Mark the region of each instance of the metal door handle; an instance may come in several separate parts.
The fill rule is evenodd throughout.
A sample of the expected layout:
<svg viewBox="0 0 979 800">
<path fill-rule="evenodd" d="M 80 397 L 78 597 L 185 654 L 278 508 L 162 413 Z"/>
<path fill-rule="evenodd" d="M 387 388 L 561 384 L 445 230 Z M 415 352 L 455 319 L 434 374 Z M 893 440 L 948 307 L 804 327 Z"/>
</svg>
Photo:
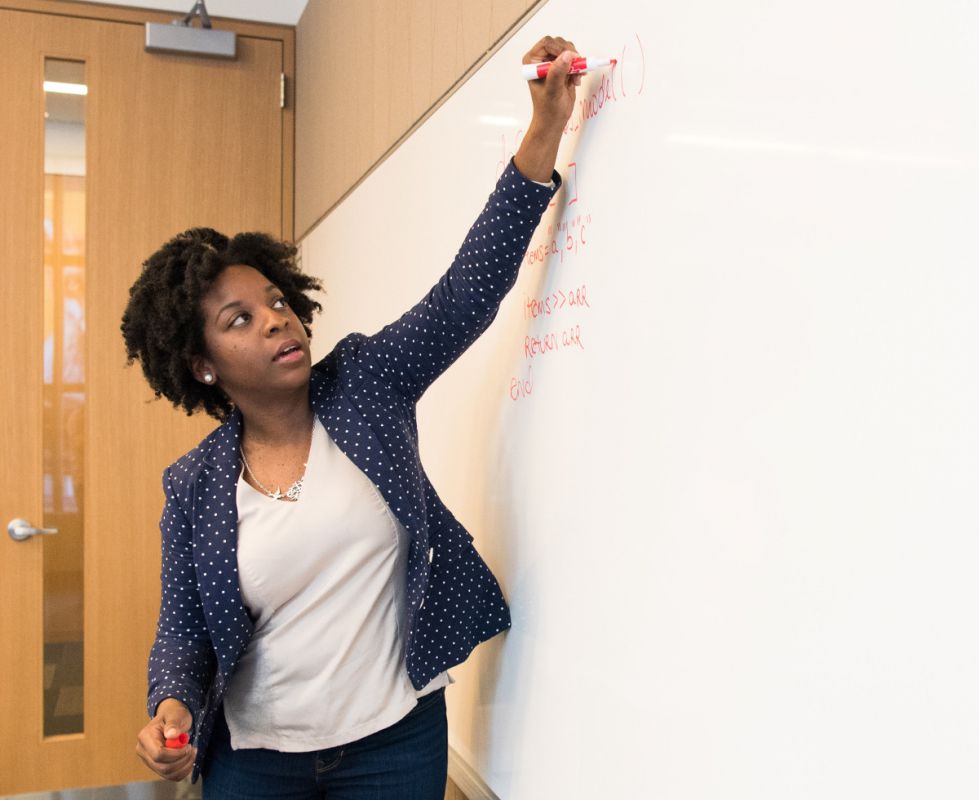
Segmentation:
<svg viewBox="0 0 979 800">
<path fill-rule="evenodd" d="M 16 541 L 22 541 L 37 535 L 51 535 L 59 533 L 56 528 L 37 528 L 32 526 L 25 519 L 12 519 L 8 525 L 8 534 Z"/>
</svg>

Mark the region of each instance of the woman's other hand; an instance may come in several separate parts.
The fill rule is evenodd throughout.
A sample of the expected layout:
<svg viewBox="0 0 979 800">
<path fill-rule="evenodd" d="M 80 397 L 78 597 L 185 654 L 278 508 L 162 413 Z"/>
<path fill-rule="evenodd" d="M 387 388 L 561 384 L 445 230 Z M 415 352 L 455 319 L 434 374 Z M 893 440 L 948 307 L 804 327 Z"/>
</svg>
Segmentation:
<svg viewBox="0 0 979 800">
<path fill-rule="evenodd" d="M 187 745 L 180 748 L 166 748 L 166 739 L 177 739 L 181 733 L 189 733 L 192 723 L 192 716 L 186 705 L 172 697 L 162 701 L 157 708 L 157 715 L 138 733 L 136 753 L 149 768 L 165 779 L 173 781 L 182 780 L 191 773 L 198 748 Z"/>
<path fill-rule="evenodd" d="M 569 76 L 571 60 L 579 55 L 573 43 L 562 38 L 547 36 L 540 40 L 523 58 L 524 64 L 548 61 L 553 62 L 546 78 L 527 81 L 533 102 L 533 118 L 514 158 L 514 164 L 526 178 L 540 182 L 547 182 L 551 179 L 562 134 L 574 107 L 577 86 L 580 82 L 580 76 Z"/>
</svg>

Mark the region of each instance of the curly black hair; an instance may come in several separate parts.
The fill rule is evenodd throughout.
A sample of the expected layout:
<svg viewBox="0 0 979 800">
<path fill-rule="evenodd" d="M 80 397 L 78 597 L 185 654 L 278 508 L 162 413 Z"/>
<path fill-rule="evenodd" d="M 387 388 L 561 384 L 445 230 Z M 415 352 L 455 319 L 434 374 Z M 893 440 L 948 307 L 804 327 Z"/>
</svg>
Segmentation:
<svg viewBox="0 0 979 800">
<path fill-rule="evenodd" d="M 172 238 L 143 263 L 142 272 L 130 289 L 130 298 L 122 318 L 121 328 L 127 352 L 127 366 L 139 359 L 146 378 L 157 398 L 164 396 L 190 416 L 200 409 L 222 422 L 233 412 L 233 405 L 220 388 L 201 384 L 190 371 L 193 357 L 205 354 L 204 327 L 201 300 L 223 270 L 230 265 L 248 265 L 259 271 L 281 290 L 309 336 L 313 313 L 322 309 L 321 305 L 306 295 L 307 291 L 323 289 L 319 281 L 301 271 L 296 261 L 297 247 L 263 233 L 240 233 L 231 239 L 211 228 L 192 228 Z"/>
</svg>

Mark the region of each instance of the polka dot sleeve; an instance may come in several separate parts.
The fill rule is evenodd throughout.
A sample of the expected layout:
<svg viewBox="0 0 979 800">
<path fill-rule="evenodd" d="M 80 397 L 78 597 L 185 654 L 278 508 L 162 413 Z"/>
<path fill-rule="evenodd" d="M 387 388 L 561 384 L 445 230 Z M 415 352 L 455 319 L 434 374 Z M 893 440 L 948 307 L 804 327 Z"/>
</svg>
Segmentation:
<svg viewBox="0 0 979 800">
<path fill-rule="evenodd" d="M 202 608 L 192 553 L 191 527 L 176 499 L 169 468 L 164 472 L 163 483 L 166 501 L 160 525 L 162 543 L 161 566 L 161 600 L 156 636 L 148 661 L 149 684 L 147 706 L 150 717 L 155 716 L 157 706 L 164 698 L 173 697 L 184 703 L 192 713 L 196 724 L 206 689 L 217 667 Z"/>
<path fill-rule="evenodd" d="M 528 180 L 515 168 L 512 159 L 479 216 L 471 228 L 449 269 L 423 299 L 395 321 L 364 341 L 356 357 L 362 367 L 395 388 L 410 401 L 416 402 L 431 383 L 455 361 L 493 321 L 502 300 L 515 283 L 520 265 L 532 235 L 562 180 L 556 171 L 553 175 L 554 187 Z"/>
</svg>

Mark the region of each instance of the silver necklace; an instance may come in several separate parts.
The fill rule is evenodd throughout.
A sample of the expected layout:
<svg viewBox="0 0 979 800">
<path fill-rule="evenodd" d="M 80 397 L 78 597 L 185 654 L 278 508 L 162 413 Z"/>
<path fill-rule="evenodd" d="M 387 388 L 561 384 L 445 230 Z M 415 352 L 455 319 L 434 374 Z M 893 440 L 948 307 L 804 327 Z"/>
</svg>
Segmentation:
<svg viewBox="0 0 979 800">
<path fill-rule="evenodd" d="M 243 445 L 239 448 L 241 460 L 244 466 L 260 489 L 269 497 L 274 500 L 279 500 L 285 497 L 293 501 L 298 500 L 302 489 L 305 475 L 305 469 L 308 463 L 309 454 L 307 454 L 307 462 L 303 463 L 304 472 L 283 494 L 278 486 L 274 493 L 262 484 L 249 465 L 245 456 Z M 311 450 L 312 442 L 312 431 L 311 429 L 309 449 Z M 315 414 L 314 416 L 313 428 L 315 429 Z"/>
</svg>

